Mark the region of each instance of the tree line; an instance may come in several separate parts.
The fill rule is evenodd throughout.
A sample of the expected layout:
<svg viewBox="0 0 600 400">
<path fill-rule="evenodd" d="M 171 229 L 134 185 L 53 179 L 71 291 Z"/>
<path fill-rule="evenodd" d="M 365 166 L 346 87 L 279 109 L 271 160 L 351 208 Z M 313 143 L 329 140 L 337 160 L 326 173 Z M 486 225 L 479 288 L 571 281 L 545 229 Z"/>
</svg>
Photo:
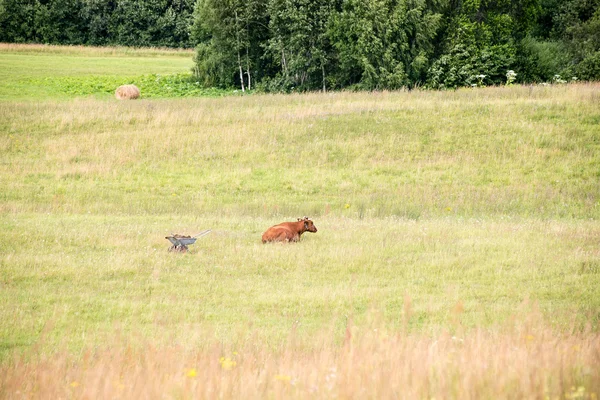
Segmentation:
<svg viewBox="0 0 600 400">
<path fill-rule="evenodd" d="M 0 41 L 104 45 L 197 47 L 195 74 L 206 86 L 274 91 L 332 90 L 345 88 L 371 90 L 420 87 L 441 88 L 505 84 L 509 80 L 520 82 L 561 82 L 569 80 L 600 80 L 600 0 L 0 0 Z"/>
<path fill-rule="evenodd" d="M 38 43 L 72 45 L 117 45 L 143 47 L 147 46 L 168 47 L 193 47 L 194 43 L 190 40 L 190 28 L 193 23 L 193 11 L 196 0 L 0 0 L 0 41 L 16 43 Z"/>
<path fill-rule="evenodd" d="M 517 82 L 546 82 L 570 80 L 574 78 L 585 80 L 600 79 L 600 0 L 218 0 L 198 0 L 192 34 L 197 44 L 197 73 L 208 86 L 236 86 L 243 89 L 255 87 L 279 91 L 353 88 L 370 90 L 409 87 L 452 88 L 463 86 L 500 84 L 507 83 L 507 71 L 514 71 Z"/>
</svg>

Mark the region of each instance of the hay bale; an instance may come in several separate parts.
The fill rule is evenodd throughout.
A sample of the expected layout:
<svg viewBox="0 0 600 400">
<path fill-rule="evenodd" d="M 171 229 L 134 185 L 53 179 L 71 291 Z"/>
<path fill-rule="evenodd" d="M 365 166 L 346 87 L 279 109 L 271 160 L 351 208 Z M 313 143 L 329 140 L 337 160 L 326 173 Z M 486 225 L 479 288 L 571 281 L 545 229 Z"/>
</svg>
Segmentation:
<svg viewBox="0 0 600 400">
<path fill-rule="evenodd" d="M 138 89 L 135 85 L 129 84 L 131 85 L 123 85 L 117 88 L 115 92 L 115 95 L 117 99 L 122 100 L 136 99 L 140 97 L 141 94 L 139 88 Z"/>
</svg>

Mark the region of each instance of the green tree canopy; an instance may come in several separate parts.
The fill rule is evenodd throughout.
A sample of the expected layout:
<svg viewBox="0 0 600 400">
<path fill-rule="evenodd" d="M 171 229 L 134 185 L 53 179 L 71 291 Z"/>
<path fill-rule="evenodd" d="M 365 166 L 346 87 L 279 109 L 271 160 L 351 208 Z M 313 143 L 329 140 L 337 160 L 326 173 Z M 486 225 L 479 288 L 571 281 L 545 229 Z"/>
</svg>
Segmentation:
<svg viewBox="0 0 600 400">
<path fill-rule="evenodd" d="M 373 90 L 420 87 L 445 88 L 506 83 L 508 70 L 514 70 L 518 82 L 538 82 L 559 81 L 575 77 L 586 80 L 600 80 L 600 0 L 254 0 L 0 0 L 0 42 L 28 43 L 188 47 L 196 46 L 195 74 L 206 86 L 237 87 L 242 90 L 293 91 L 341 89 L 346 88 Z"/>
</svg>

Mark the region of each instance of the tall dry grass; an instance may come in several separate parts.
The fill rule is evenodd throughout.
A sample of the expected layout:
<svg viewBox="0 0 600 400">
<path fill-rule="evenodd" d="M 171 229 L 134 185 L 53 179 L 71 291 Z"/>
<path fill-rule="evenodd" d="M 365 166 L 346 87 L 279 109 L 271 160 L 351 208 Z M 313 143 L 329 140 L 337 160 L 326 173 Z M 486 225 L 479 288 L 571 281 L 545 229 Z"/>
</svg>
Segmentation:
<svg viewBox="0 0 600 400">
<path fill-rule="evenodd" d="M 76 358 L 63 351 L 50 355 L 31 354 L 29 358 L 16 358 L 0 367 L 0 397 L 5 398 L 42 398 L 47 399 L 80 398 L 128 399 L 141 398 L 245 398 L 326 398 L 487 399 L 596 399 L 600 390 L 600 333 L 588 332 L 557 333 L 541 320 L 538 314 L 530 314 L 498 329 L 475 329 L 465 333 L 442 333 L 435 336 L 387 330 L 376 322 L 368 328 L 348 325 L 343 343 L 335 343 L 330 332 L 322 332 L 310 348 L 299 345 L 293 331 L 285 344 L 275 349 L 252 339 L 237 347 L 223 346 L 217 341 L 190 346 L 176 345 L 164 347 L 127 345 L 117 339 L 101 348 L 89 349 Z"/>
</svg>

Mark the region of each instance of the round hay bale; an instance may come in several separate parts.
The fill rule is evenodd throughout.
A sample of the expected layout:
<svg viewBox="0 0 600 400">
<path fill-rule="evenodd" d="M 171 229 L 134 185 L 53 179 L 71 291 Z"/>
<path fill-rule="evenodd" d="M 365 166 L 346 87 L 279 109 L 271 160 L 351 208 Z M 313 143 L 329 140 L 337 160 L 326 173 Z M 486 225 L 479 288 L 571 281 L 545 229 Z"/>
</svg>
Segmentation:
<svg viewBox="0 0 600 400">
<path fill-rule="evenodd" d="M 134 85 L 130 84 L 128 85 L 123 85 L 117 88 L 115 92 L 115 95 L 117 99 L 122 100 L 128 100 L 135 99 L 139 98 L 141 94 L 139 89 Z"/>
</svg>

